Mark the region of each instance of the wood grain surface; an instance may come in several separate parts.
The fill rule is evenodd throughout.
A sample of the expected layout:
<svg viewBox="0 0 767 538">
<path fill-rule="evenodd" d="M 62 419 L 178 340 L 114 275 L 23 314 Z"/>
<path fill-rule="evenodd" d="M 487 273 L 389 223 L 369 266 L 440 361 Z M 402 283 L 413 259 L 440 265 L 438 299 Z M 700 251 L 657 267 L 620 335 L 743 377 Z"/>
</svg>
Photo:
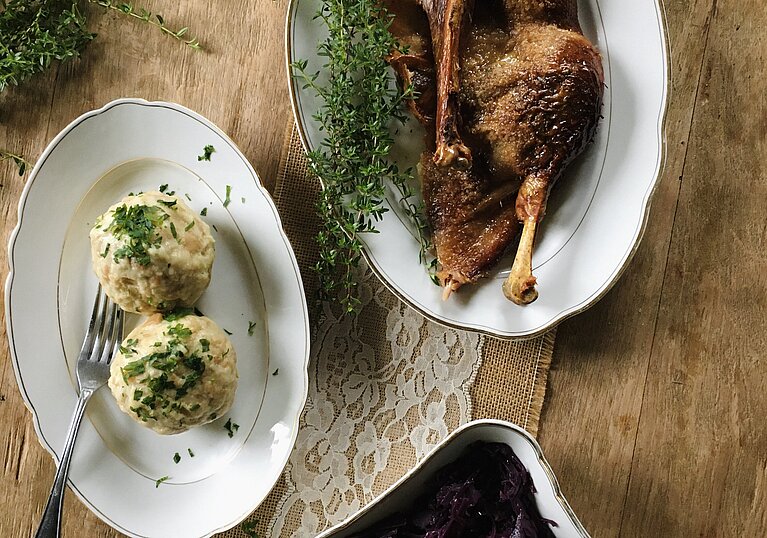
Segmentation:
<svg viewBox="0 0 767 538">
<path fill-rule="evenodd" d="M 762 0 L 668 0 L 666 12 L 672 59 L 672 92 L 667 124 L 667 162 L 641 248 L 622 279 L 597 306 L 560 326 L 539 438 L 569 500 L 592 536 L 767 536 L 767 292 L 767 57 L 767 4 Z M 283 26 L 287 0 L 155 0 L 141 3 L 163 14 L 170 25 L 189 26 L 207 48 L 203 54 L 187 49 L 149 27 L 91 7 L 91 25 L 100 36 L 87 48 L 81 60 L 55 68 L 22 87 L 0 94 L 0 146 L 36 158 L 53 135 L 78 115 L 118 97 L 132 96 L 180 102 L 210 118 L 235 140 L 269 186 L 273 186 L 290 112 L 284 73 Z M 34 532 L 53 477 L 54 463 L 40 446 L 16 385 L 8 351 L 3 307 L 0 320 L 0 537 L 28 537 Z M 65 506 L 64 537 L 99 537 L 118 536 L 69 494 Z M 8 163 L 0 165 L 0 211 L 3 246 L 16 222 L 16 208 L 24 182 Z M 0 281 L 7 275 L 7 252 L 0 248 Z"/>
</svg>

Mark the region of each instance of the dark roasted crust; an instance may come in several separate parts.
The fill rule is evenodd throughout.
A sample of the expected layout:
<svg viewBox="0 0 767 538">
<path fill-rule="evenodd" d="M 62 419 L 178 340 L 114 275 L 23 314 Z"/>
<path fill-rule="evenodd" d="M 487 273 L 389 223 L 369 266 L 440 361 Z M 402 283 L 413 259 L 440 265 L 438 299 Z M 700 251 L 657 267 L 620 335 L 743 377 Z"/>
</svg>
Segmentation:
<svg viewBox="0 0 767 538">
<path fill-rule="evenodd" d="M 433 230 L 433 239 L 441 269 L 438 275 L 443 283 L 451 280 L 459 284 L 474 282 L 493 268 L 518 232 L 518 223 L 514 209 L 514 201 L 520 183 L 515 179 L 501 184 L 480 173 L 481 168 L 476 166 L 469 170 L 439 167 L 433 162 L 431 150 L 422 154 L 419 169 L 428 218 Z"/>
</svg>

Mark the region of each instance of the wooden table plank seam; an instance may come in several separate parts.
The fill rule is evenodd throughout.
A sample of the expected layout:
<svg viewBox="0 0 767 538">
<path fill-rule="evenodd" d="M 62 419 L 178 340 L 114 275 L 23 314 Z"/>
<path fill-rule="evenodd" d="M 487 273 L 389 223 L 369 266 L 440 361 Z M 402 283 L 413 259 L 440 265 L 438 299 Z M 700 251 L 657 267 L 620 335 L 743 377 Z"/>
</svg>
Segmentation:
<svg viewBox="0 0 767 538">
<path fill-rule="evenodd" d="M 703 75 L 703 69 L 709 42 L 710 31 L 716 8 L 717 0 L 713 0 L 706 19 L 704 30 L 704 42 L 698 74 L 690 122 L 684 142 L 685 149 L 678 183 L 670 236 L 667 247 L 666 255 L 664 259 L 663 276 L 654 315 L 651 344 L 649 349 L 644 376 L 643 390 L 639 408 L 639 417 L 634 434 L 631 461 L 625 487 L 623 503 L 618 531 L 618 536 L 623 536 L 623 527 L 625 520 L 624 516 L 629 498 L 629 493 L 634 465 L 634 457 L 639 437 L 639 431 L 641 427 L 650 370 L 651 360 L 657 341 L 657 331 L 664 289 L 666 288 L 669 263 L 674 236 L 676 217 L 679 207 L 681 189 L 690 149 L 689 141 L 692 135 L 695 114 Z"/>
</svg>

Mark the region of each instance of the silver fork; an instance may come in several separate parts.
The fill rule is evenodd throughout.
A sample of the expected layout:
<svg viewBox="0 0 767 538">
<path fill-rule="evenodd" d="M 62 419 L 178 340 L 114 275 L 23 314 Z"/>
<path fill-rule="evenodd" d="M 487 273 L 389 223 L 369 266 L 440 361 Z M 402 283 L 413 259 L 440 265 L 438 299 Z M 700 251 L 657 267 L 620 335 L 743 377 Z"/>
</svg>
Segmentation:
<svg viewBox="0 0 767 538">
<path fill-rule="evenodd" d="M 99 285 L 91 317 L 84 341 L 76 365 L 76 376 L 78 385 L 79 397 L 69 429 L 50 495 L 47 502 L 40 525 L 34 538 L 51 538 L 60 536 L 61 511 L 68 471 L 73 449 L 83 414 L 90 397 L 107 382 L 109 375 L 109 365 L 122 340 L 123 324 L 123 311 L 110 300 Z"/>
</svg>

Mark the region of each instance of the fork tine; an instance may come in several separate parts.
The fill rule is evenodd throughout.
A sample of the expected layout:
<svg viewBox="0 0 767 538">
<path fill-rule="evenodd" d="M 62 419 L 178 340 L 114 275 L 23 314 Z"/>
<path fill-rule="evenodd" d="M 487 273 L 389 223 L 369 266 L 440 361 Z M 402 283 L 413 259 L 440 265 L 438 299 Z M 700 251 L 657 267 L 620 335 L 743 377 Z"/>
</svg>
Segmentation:
<svg viewBox="0 0 767 538">
<path fill-rule="evenodd" d="M 110 299 L 104 294 L 100 303 L 100 307 L 95 322 L 95 326 L 93 330 L 94 339 L 91 347 L 89 353 L 82 358 L 96 362 L 99 358 L 105 345 L 105 340 L 109 334 L 105 332 L 109 321 L 108 314 L 110 306 Z"/>
<path fill-rule="evenodd" d="M 97 360 L 109 364 L 117 349 L 121 343 L 122 337 L 122 327 L 123 323 L 122 314 L 122 310 L 118 307 L 110 300 L 109 303 L 110 315 L 105 332 L 106 338 L 105 344 Z"/>
<path fill-rule="evenodd" d="M 102 319 L 99 315 L 103 308 L 106 296 L 103 292 L 101 285 L 99 284 L 94 302 L 91 316 L 84 340 L 80 352 L 80 358 L 86 358 L 91 354 L 93 349 L 96 335 L 100 332 L 101 328 L 100 324 Z M 99 326 L 97 330 L 97 322 Z"/>
</svg>

